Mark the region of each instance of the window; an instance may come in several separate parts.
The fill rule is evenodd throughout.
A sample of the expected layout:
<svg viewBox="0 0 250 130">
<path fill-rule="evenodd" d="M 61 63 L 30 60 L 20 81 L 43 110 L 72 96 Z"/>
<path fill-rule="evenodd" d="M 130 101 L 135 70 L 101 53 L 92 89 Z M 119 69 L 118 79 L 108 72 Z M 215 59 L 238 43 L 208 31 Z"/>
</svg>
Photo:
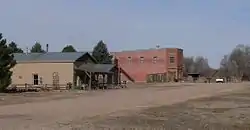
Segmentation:
<svg viewBox="0 0 250 130">
<path fill-rule="evenodd" d="M 153 63 L 156 63 L 158 58 L 159 57 L 155 56 L 153 58 Z"/>
<path fill-rule="evenodd" d="M 41 76 L 39 82 L 40 80 L 40 84 L 43 84 L 43 80 Z"/>
<path fill-rule="evenodd" d="M 128 62 L 131 63 L 132 61 L 132 57 L 128 57 Z"/>
<path fill-rule="evenodd" d="M 38 85 L 39 83 L 39 79 L 38 74 L 33 74 L 33 83 L 34 85 Z"/>
<path fill-rule="evenodd" d="M 143 63 L 144 61 L 144 57 L 140 57 L 140 63 Z"/>
<path fill-rule="evenodd" d="M 171 63 L 175 63 L 175 57 L 174 56 L 170 56 L 169 59 L 170 64 Z"/>
</svg>

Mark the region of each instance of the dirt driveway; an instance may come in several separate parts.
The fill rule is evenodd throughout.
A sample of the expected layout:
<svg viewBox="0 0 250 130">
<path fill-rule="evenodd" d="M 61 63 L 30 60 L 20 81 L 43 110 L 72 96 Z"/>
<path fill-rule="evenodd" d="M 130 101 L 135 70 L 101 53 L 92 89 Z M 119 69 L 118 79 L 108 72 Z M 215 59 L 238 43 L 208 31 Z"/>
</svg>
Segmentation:
<svg viewBox="0 0 250 130">
<path fill-rule="evenodd" d="M 186 101 L 192 99 L 216 95 L 248 88 L 248 84 L 190 84 L 188 85 L 181 84 L 177 85 L 155 85 L 151 87 L 141 87 L 141 89 L 127 89 L 113 90 L 102 92 L 88 92 L 77 94 L 77 96 L 72 96 L 67 93 L 65 96 L 59 95 L 60 98 L 50 98 L 42 96 L 43 100 L 32 100 L 29 98 L 37 98 L 33 97 L 27 98 L 27 103 L 18 104 L 18 102 L 15 102 L 15 98 L 8 98 L 8 96 L 0 96 L 3 100 L 0 107 L 0 127 L 5 130 L 20 129 L 27 130 L 42 129 L 56 129 L 65 130 L 74 128 L 75 129 L 82 129 L 94 123 L 87 124 L 94 118 L 94 122 L 100 119 L 108 119 L 108 117 L 102 117 L 111 113 L 117 113 L 129 116 L 129 114 L 125 111 L 131 111 L 135 112 L 150 108 L 173 104 Z M 17 100 L 22 101 L 23 96 L 16 96 Z M 6 100 L 12 101 L 12 103 L 2 103 Z"/>
</svg>

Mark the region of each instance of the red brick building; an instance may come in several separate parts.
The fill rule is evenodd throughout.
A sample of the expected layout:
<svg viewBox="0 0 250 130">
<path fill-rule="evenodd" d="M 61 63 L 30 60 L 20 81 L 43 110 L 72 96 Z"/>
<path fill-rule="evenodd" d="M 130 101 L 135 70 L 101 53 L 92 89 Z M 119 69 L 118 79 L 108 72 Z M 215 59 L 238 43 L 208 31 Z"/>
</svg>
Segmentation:
<svg viewBox="0 0 250 130">
<path fill-rule="evenodd" d="M 118 59 L 118 64 L 133 78 L 135 82 L 163 82 L 174 81 L 174 79 L 181 79 L 183 76 L 183 51 L 182 49 L 174 48 L 161 48 L 159 49 L 138 50 L 130 51 L 115 52 L 111 53 Z M 122 80 L 126 80 L 125 76 L 121 76 Z"/>
</svg>

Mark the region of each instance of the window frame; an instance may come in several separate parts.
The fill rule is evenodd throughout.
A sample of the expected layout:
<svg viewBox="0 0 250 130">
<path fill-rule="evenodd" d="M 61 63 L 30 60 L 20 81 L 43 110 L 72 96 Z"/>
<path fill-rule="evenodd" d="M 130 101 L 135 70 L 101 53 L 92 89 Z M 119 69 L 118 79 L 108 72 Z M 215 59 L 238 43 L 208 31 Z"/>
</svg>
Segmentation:
<svg viewBox="0 0 250 130">
<path fill-rule="evenodd" d="M 33 81 L 33 85 L 39 85 L 39 75 L 36 73 L 32 74 L 33 78 L 32 77 Z"/>
<path fill-rule="evenodd" d="M 175 64 L 176 61 L 176 57 L 172 55 L 170 55 L 169 58 L 169 63 L 171 64 Z"/>
<path fill-rule="evenodd" d="M 155 63 L 156 65 L 158 58 L 157 56 L 154 56 L 152 61 L 154 65 Z"/>
<path fill-rule="evenodd" d="M 132 57 L 130 56 L 126 57 L 128 58 L 128 63 L 131 64 L 132 62 Z"/>
<path fill-rule="evenodd" d="M 144 59 L 145 60 L 144 56 L 140 56 L 140 63 L 144 63 Z"/>
</svg>

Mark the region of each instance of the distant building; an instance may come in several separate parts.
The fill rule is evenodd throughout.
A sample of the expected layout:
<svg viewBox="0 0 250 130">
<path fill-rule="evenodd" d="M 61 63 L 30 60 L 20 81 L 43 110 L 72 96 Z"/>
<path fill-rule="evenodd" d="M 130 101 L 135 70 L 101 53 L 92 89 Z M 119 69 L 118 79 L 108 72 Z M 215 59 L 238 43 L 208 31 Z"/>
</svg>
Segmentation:
<svg viewBox="0 0 250 130">
<path fill-rule="evenodd" d="M 118 68 L 116 64 L 97 64 L 96 60 L 87 52 L 69 52 L 65 53 L 59 52 L 47 52 L 45 53 L 14 53 L 14 57 L 17 63 L 12 69 L 13 73 L 12 78 L 12 84 L 16 85 L 21 87 L 27 84 L 35 86 L 45 85 L 54 87 L 57 86 L 65 86 L 69 83 L 72 83 L 73 86 L 79 86 L 79 85 L 92 83 L 94 82 L 89 82 L 89 79 L 94 80 L 95 74 L 103 74 L 107 75 L 108 83 L 112 84 L 112 83 L 116 84 L 120 82 L 120 73 L 125 73 L 122 68 Z"/>
<path fill-rule="evenodd" d="M 112 55 L 114 56 L 118 59 L 118 63 L 127 73 L 129 75 L 133 78 L 135 82 L 167 82 L 182 79 L 183 75 L 183 50 L 178 48 L 156 48 L 158 49 L 138 50 L 131 51 L 113 52 Z M 126 80 L 126 76 L 121 76 L 122 80 Z"/>
</svg>

